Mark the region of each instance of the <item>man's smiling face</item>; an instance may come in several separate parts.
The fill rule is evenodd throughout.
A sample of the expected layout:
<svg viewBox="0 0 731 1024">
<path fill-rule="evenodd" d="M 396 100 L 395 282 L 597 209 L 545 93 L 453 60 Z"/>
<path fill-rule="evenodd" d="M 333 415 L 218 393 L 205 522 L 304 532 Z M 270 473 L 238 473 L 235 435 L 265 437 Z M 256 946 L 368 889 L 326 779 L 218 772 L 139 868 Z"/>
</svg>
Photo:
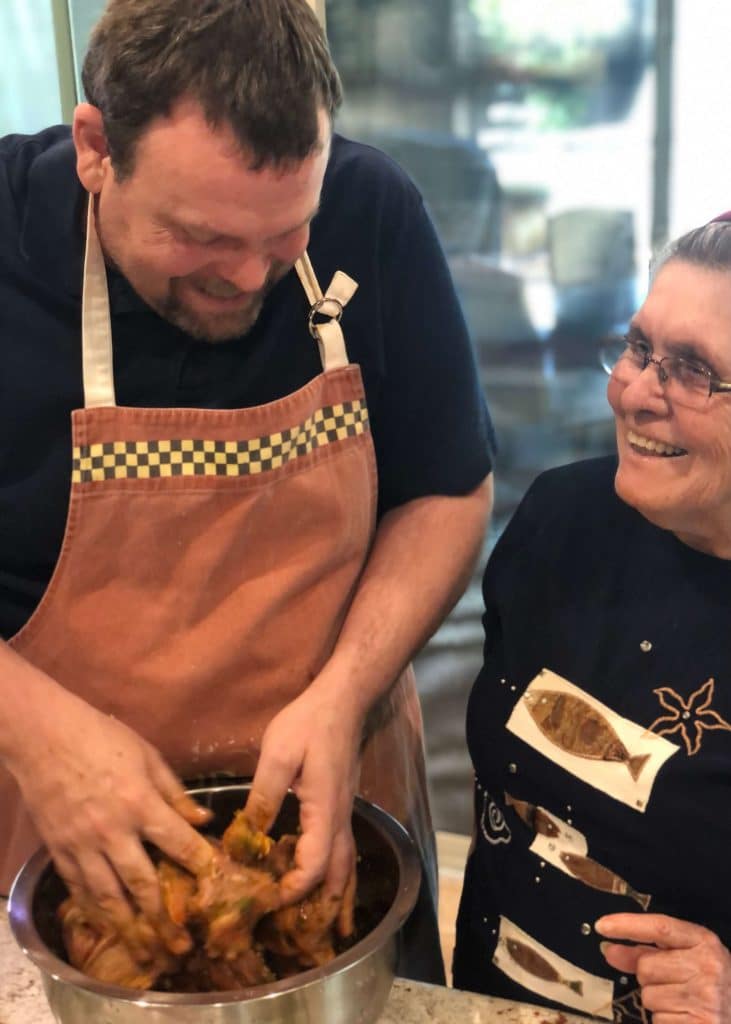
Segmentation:
<svg viewBox="0 0 731 1024">
<path fill-rule="evenodd" d="M 214 343 L 245 334 L 256 321 L 267 292 L 290 269 L 308 245 L 310 223 L 317 210 L 329 153 L 330 123 L 323 111 L 320 120 L 320 148 L 295 167 L 253 169 L 228 128 L 211 129 L 198 105 L 191 101 L 180 101 L 168 117 L 155 120 L 137 143 L 133 172 L 119 181 L 107 155 L 100 160 L 97 215 L 100 240 L 107 260 L 123 274 L 141 298 L 158 313 L 194 337 Z"/>
</svg>

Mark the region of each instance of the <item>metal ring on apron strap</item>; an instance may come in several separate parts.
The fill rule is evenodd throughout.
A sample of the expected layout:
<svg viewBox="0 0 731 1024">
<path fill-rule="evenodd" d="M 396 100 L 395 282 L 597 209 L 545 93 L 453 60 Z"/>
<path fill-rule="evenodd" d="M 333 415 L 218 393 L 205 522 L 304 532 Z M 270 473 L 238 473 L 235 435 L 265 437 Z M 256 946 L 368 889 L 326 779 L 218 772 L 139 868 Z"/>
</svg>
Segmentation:
<svg viewBox="0 0 731 1024">
<path fill-rule="evenodd" d="M 325 305 L 331 303 L 337 307 L 337 312 L 332 316 L 326 313 L 322 313 L 331 320 L 334 320 L 339 323 L 342 317 L 344 308 L 342 303 L 337 298 L 331 297 L 325 297 L 318 300 L 311 306 L 308 317 L 308 325 L 311 336 L 316 340 L 318 339 L 317 326 L 314 319 L 317 314 L 322 312 Z"/>
</svg>

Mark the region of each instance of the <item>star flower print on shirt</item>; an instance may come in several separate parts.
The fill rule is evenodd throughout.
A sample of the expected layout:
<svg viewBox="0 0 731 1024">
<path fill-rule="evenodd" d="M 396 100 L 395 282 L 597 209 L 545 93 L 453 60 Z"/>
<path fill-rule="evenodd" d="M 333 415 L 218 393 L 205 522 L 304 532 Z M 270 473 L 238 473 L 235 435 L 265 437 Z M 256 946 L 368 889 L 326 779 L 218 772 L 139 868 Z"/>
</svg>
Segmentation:
<svg viewBox="0 0 731 1024">
<path fill-rule="evenodd" d="M 701 748 L 703 732 L 719 730 L 731 731 L 731 725 L 710 707 L 714 697 L 715 682 L 713 678 L 709 678 L 706 683 L 693 692 L 686 702 L 676 691 L 669 687 L 662 687 L 652 690 L 658 697 L 660 704 L 671 714 L 659 716 L 648 729 L 661 737 L 679 733 L 685 745 L 688 756 L 696 755 Z"/>
<path fill-rule="evenodd" d="M 614 1024 L 652 1024 L 649 1012 L 643 1007 L 641 999 L 641 992 L 638 988 L 627 995 L 614 1001 L 613 1005 L 614 1019 Z"/>
</svg>

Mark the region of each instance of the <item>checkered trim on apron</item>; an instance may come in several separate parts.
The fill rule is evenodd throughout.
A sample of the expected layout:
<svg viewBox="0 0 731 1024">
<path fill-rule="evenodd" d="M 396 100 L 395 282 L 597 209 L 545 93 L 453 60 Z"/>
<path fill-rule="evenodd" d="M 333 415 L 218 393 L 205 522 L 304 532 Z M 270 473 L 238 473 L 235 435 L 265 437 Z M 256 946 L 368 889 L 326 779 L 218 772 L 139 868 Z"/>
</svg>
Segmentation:
<svg viewBox="0 0 731 1024">
<path fill-rule="evenodd" d="M 115 441 L 75 447 L 73 451 L 72 481 L 76 484 L 91 483 L 114 479 L 138 479 L 187 476 L 238 476 L 258 474 L 277 469 L 294 460 L 328 444 L 361 434 L 369 429 L 367 406 L 359 400 L 321 408 L 299 425 L 271 435 L 247 440 L 174 439 L 141 441 Z"/>
</svg>

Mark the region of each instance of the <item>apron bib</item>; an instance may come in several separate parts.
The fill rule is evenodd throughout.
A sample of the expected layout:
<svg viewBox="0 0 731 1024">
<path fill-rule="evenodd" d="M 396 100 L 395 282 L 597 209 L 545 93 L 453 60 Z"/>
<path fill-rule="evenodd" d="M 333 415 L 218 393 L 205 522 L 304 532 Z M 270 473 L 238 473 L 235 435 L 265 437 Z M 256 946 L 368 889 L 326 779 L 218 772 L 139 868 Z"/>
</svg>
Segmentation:
<svg viewBox="0 0 731 1024">
<path fill-rule="evenodd" d="M 323 297 L 306 254 L 296 268 L 310 305 L 309 328 L 319 347 L 324 372 L 296 392 L 266 405 L 234 410 L 118 408 L 114 394 L 111 327 L 105 268 L 90 199 L 83 289 L 82 326 L 85 408 L 72 412 L 73 468 L 66 531 L 59 559 L 42 601 L 26 625 L 9 642 L 18 653 L 93 706 L 125 722 L 154 745 L 183 779 L 221 773 L 253 775 L 264 729 L 273 716 L 307 687 L 331 654 L 370 549 L 376 522 L 377 474 L 360 367 L 349 364 L 339 319 L 357 284 L 338 271 Z M 427 861 L 431 851 L 420 708 L 410 668 L 379 704 L 363 754 L 360 793 L 391 812 L 410 829 Z M 0 768 L 0 892 L 7 892 L 16 871 L 40 843 L 12 776 Z"/>
</svg>

